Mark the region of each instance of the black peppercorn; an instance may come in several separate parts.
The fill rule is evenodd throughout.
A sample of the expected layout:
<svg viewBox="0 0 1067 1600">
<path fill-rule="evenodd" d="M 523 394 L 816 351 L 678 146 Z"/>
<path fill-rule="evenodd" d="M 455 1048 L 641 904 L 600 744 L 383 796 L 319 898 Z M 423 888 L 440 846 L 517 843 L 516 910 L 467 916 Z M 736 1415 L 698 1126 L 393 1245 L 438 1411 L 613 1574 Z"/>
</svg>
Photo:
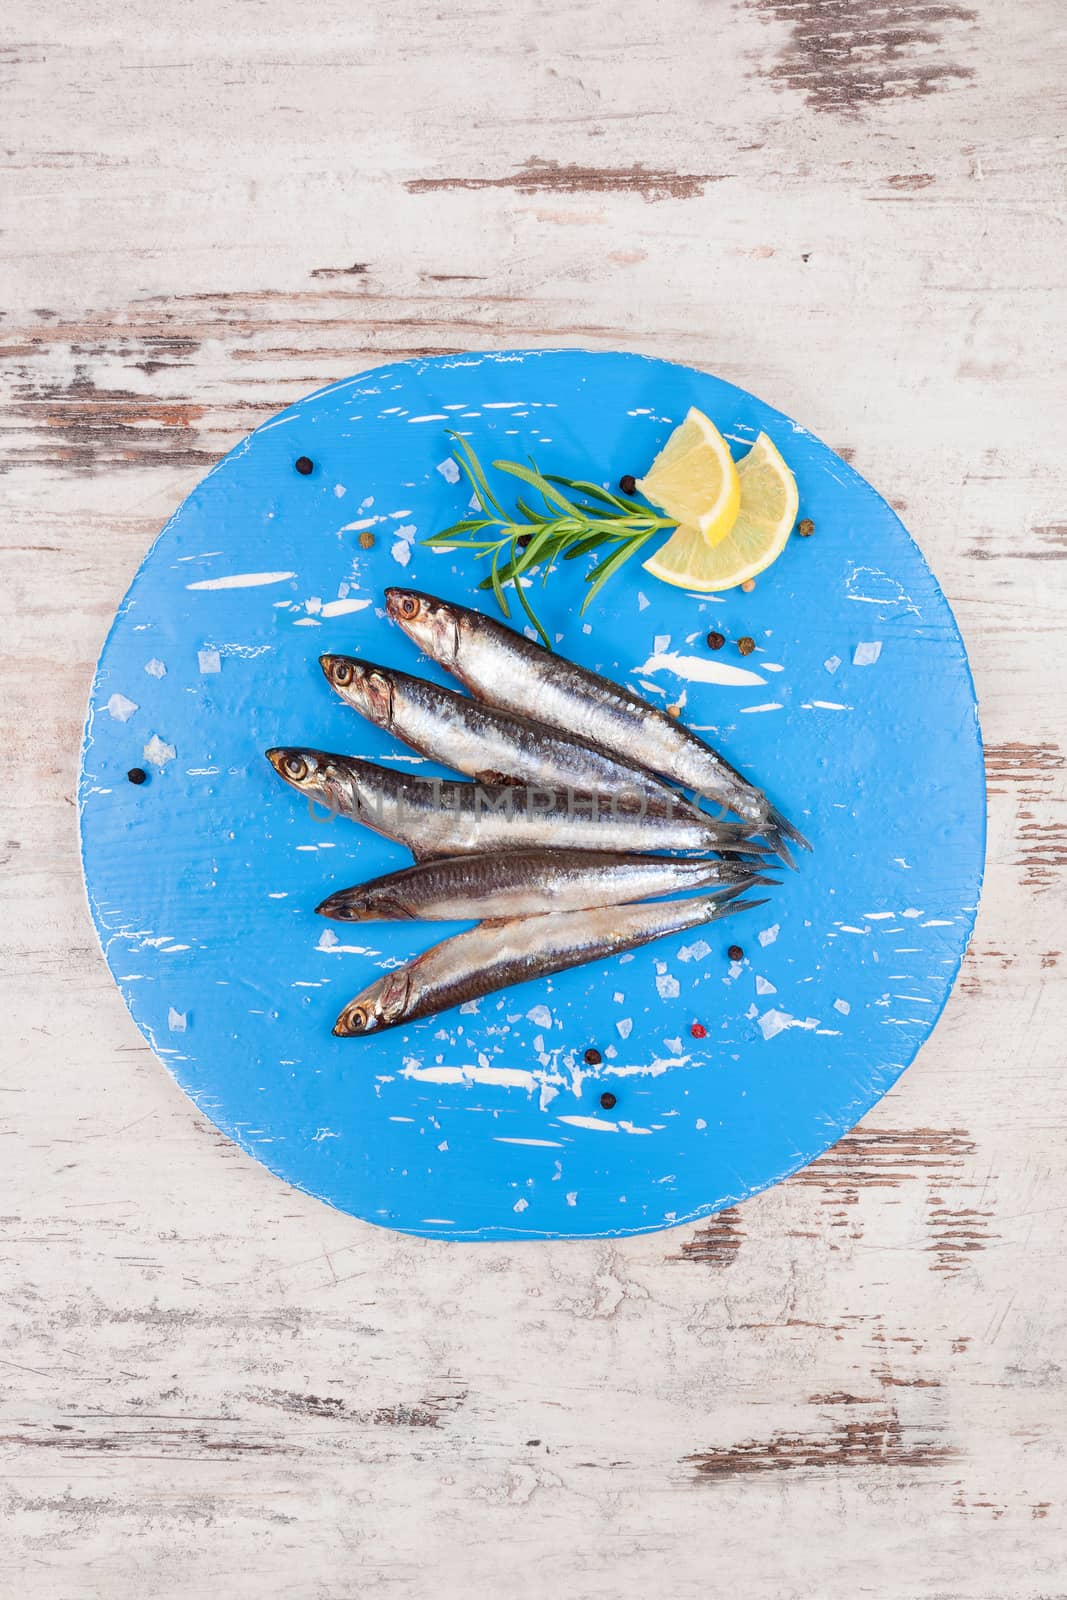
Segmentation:
<svg viewBox="0 0 1067 1600">
<path fill-rule="evenodd" d="M 616 1096 L 608 1090 L 600 1095 L 600 1105 L 606 1110 L 611 1110 L 617 1104 Z"/>
<path fill-rule="evenodd" d="M 302 475 L 310 475 L 314 469 L 314 463 L 308 456 L 300 456 L 295 462 L 295 470 Z"/>
<path fill-rule="evenodd" d="M 602 1060 L 601 1054 L 595 1047 L 589 1047 L 584 1054 L 584 1059 L 587 1065 L 594 1066 L 600 1064 Z"/>
<path fill-rule="evenodd" d="M 532 534 L 523 534 L 518 537 L 516 541 L 518 548 L 523 549 L 527 548 L 530 543 L 532 538 Z"/>
<path fill-rule="evenodd" d="M 716 651 L 724 647 L 726 641 L 724 635 L 716 631 L 712 631 L 707 634 L 706 643 L 711 650 Z"/>
<path fill-rule="evenodd" d="M 743 948 L 738 945 L 731 945 L 728 949 L 727 953 L 728 957 L 731 962 L 741 962 L 744 958 L 744 953 Z"/>
<path fill-rule="evenodd" d="M 636 480 L 631 474 L 624 474 L 619 481 L 619 488 L 622 493 L 629 496 L 634 494 L 636 490 Z"/>
<path fill-rule="evenodd" d="M 131 784 L 138 785 L 144 784 L 147 780 L 147 774 L 144 769 L 138 767 L 130 768 L 127 774 L 128 780 Z"/>
</svg>

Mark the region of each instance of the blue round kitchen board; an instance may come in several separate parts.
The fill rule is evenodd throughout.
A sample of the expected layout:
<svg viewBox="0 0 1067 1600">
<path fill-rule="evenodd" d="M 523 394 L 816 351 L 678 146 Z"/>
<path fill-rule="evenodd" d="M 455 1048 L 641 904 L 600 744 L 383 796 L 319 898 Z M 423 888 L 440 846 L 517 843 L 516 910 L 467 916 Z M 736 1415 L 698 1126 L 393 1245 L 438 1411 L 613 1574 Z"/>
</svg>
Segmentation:
<svg viewBox="0 0 1067 1600">
<path fill-rule="evenodd" d="M 627 1235 L 699 1218 L 780 1180 L 834 1143 L 888 1090 L 932 1029 L 954 981 L 977 909 L 984 849 L 982 758 L 972 679 L 951 610 L 914 543 L 879 494 L 815 437 L 741 389 L 687 368 L 628 354 L 526 350 L 389 364 L 318 392 L 265 423 L 222 460 L 176 512 L 145 559 L 111 628 L 93 685 L 83 752 L 81 829 L 88 899 L 107 960 L 138 1027 L 187 1093 L 219 1127 L 286 1181 L 364 1219 L 416 1234 L 455 1239 Z M 483 458 L 534 456 L 543 469 L 609 483 L 643 469 L 691 404 L 710 414 L 738 455 L 765 429 L 795 472 L 813 538 L 796 537 L 752 591 L 700 597 L 664 586 L 632 562 L 580 618 L 581 575 L 572 564 L 552 578 L 537 603 L 561 652 L 673 705 L 794 818 L 815 846 L 759 909 L 616 959 L 520 986 L 409 1027 L 344 1041 L 330 1033 L 340 1007 L 378 975 L 457 930 L 459 924 L 330 924 L 313 913 L 325 893 L 411 862 L 404 849 L 349 821 L 313 814 L 262 757 L 269 745 L 303 743 L 438 774 L 334 698 L 316 663 L 320 651 L 345 651 L 449 682 L 383 614 L 383 589 L 397 581 L 495 611 L 468 553 L 427 551 L 420 541 L 466 512 L 470 494 L 453 469 L 446 429 L 460 430 Z M 731 641 L 717 653 L 704 640 L 712 628 Z M 732 642 L 744 634 L 757 643 L 745 658 Z"/>
</svg>

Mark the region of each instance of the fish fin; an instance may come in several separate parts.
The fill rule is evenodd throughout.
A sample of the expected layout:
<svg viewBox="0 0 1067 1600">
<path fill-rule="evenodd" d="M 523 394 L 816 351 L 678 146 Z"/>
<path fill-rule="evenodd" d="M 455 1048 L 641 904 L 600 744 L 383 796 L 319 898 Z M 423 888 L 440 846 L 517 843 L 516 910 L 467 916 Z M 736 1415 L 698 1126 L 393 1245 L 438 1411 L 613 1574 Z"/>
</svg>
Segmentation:
<svg viewBox="0 0 1067 1600">
<path fill-rule="evenodd" d="M 495 770 L 487 769 L 475 773 L 474 777 L 477 782 L 493 787 L 514 786 L 520 785 L 523 781 L 520 777 L 503 773 Z"/>
<path fill-rule="evenodd" d="M 420 864 L 426 861 L 442 859 L 447 857 L 455 852 L 443 847 L 435 847 L 418 844 L 409 844 L 409 848 L 416 862 Z"/>
</svg>

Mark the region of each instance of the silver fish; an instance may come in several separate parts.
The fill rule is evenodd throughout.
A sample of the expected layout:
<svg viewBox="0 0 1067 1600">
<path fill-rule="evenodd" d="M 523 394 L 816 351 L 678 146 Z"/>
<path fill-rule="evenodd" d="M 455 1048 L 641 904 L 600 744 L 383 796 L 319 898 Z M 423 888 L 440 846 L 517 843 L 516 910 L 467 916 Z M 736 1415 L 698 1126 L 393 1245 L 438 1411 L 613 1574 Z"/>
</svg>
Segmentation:
<svg viewBox="0 0 1067 1600">
<path fill-rule="evenodd" d="M 720 897 L 704 895 L 685 900 L 570 911 L 485 924 L 441 942 L 407 964 L 378 979 L 345 1006 L 332 1029 L 336 1036 L 351 1037 L 380 1031 L 438 1013 L 506 987 L 628 951 L 649 942 L 763 904 L 765 900 L 724 903 Z"/>
<path fill-rule="evenodd" d="M 387 612 L 427 655 L 460 678 L 473 695 L 490 703 L 568 730 L 611 754 L 661 774 L 724 805 L 779 844 L 784 837 L 809 850 L 810 845 L 765 796 L 701 738 L 626 687 L 556 655 L 484 613 L 416 591 L 392 586 L 386 590 Z"/>
<path fill-rule="evenodd" d="M 691 812 L 685 799 L 642 768 L 626 764 L 571 735 L 420 678 L 346 655 L 324 654 L 318 660 L 329 683 L 349 706 L 426 756 L 491 785 L 517 781 L 542 785 L 560 792 L 617 794 L 629 810 L 645 805 Z"/>
<path fill-rule="evenodd" d="M 683 815 L 626 812 L 609 797 L 561 795 L 540 787 L 517 785 L 493 786 L 450 780 L 430 779 L 386 769 L 360 759 L 304 747 L 278 747 L 265 752 L 277 772 L 290 785 L 331 812 L 356 820 L 406 845 L 418 859 L 540 846 L 634 852 L 671 851 L 686 854 L 720 853 L 759 856 L 762 850 L 748 838 L 748 825 L 719 822 L 693 811 Z"/>
<path fill-rule="evenodd" d="M 316 909 L 319 914 L 340 921 L 408 920 L 455 921 L 511 918 L 621 904 L 718 885 L 721 891 L 776 882 L 753 874 L 753 869 L 742 862 L 591 851 L 531 849 L 444 858 L 420 864 L 332 893 Z"/>
</svg>

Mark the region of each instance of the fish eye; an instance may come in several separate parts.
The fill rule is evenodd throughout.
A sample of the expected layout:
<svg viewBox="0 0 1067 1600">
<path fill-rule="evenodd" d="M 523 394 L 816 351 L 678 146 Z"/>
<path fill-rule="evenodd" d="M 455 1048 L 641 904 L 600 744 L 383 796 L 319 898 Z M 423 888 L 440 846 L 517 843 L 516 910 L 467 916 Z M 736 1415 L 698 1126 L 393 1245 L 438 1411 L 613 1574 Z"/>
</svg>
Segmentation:
<svg viewBox="0 0 1067 1600">
<path fill-rule="evenodd" d="M 413 596 L 409 595 L 405 595 L 400 598 L 398 605 L 399 610 L 402 616 L 411 619 L 417 615 L 420 609 L 420 602 Z"/>
<path fill-rule="evenodd" d="M 286 776 L 295 781 L 302 781 L 309 775 L 309 764 L 304 757 L 297 755 L 289 755 L 283 762 Z"/>
<path fill-rule="evenodd" d="M 346 1016 L 346 1024 L 355 1031 L 366 1029 L 368 1018 L 368 1014 L 362 1006 L 357 1006 L 350 1009 Z"/>
<path fill-rule="evenodd" d="M 353 672 L 351 664 L 345 661 L 339 661 L 334 664 L 333 671 L 334 682 L 344 687 L 352 681 L 353 676 Z"/>
</svg>

